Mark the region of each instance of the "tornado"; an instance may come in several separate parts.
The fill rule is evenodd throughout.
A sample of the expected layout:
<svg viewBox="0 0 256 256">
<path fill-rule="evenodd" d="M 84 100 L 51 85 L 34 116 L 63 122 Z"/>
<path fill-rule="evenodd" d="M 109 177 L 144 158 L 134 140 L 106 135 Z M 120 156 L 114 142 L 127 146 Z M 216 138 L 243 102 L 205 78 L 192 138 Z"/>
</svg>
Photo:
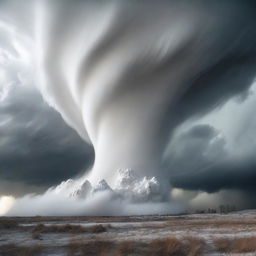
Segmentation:
<svg viewBox="0 0 256 256">
<path fill-rule="evenodd" d="M 164 167 L 163 155 L 175 129 L 184 121 L 192 117 L 204 114 L 211 109 L 220 105 L 227 97 L 231 97 L 249 87 L 255 77 L 256 55 L 254 4 L 244 1 L 172 1 L 96 1 L 64 0 L 60 1 L 40 0 L 34 4 L 34 29 L 33 33 L 35 46 L 34 55 L 38 77 L 37 85 L 45 100 L 60 113 L 65 121 L 87 142 L 92 144 L 95 152 L 95 160 L 92 168 L 80 180 L 82 185 L 87 180 L 93 185 L 103 180 L 112 187 L 118 180 L 119 170 L 130 169 L 136 177 L 156 178 L 160 185 L 164 187 L 165 194 L 170 189 L 168 175 Z M 215 98 L 213 91 L 222 91 L 222 97 Z M 203 108 L 199 108 L 198 102 L 204 102 Z M 230 93 L 230 87 L 236 88 Z"/>
<path fill-rule="evenodd" d="M 192 4 L 187 1 L 161 1 L 157 3 L 150 1 L 111 1 L 107 2 L 101 1 L 40 1 L 38 7 L 37 22 L 38 44 L 41 51 L 40 66 L 44 82 L 40 83 L 40 88 L 48 102 L 58 110 L 64 118 L 82 137 L 93 145 L 95 152 L 95 163 L 87 179 L 94 183 L 104 179 L 113 184 L 118 168 L 132 168 L 142 176 L 156 176 L 162 180 L 162 156 L 172 130 L 186 115 L 186 110 L 182 111 L 181 102 L 190 97 L 185 94 L 192 87 L 196 87 L 204 73 L 214 69 L 232 68 L 233 63 L 226 67 L 221 66 L 227 59 L 236 58 L 242 63 L 239 58 L 255 50 L 253 42 L 249 42 L 252 31 L 244 31 L 244 25 L 254 18 L 240 10 L 246 6 L 225 1 L 220 6 L 209 1 L 196 1 Z M 202 86 L 202 91 L 211 86 L 206 83 Z M 246 42 L 247 50 L 242 46 Z"/>
</svg>

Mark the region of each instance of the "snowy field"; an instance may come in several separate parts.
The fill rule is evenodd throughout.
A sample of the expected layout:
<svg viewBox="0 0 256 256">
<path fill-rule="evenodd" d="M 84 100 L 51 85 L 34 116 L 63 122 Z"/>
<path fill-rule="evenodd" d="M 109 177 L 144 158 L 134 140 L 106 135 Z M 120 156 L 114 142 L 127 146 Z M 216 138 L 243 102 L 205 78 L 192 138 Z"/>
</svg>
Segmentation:
<svg viewBox="0 0 256 256">
<path fill-rule="evenodd" d="M 256 255 L 256 211 L 245 211 L 227 214 L 197 214 L 174 216 L 147 216 L 113 217 L 42 217 L 22 218 L 0 218 L 0 255 L 95 255 L 178 255 L 209 255 L 213 256 L 222 255 Z"/>
</svg>

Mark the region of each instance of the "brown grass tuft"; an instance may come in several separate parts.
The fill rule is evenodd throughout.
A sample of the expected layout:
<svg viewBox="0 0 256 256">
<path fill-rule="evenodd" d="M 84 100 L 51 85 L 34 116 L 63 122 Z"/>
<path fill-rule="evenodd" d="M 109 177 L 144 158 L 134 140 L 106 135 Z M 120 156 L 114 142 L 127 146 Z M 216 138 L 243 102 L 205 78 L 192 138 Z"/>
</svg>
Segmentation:
<svg viewBox="0 0 256 256">
<path fill-rule="evenodd" d="M 153 240 L 150 244 L 152 255 L 160 255 L 164 256 L 169 255 L 176 256 L 197 256 L 202 254 L 205 248 L 205 241 L 199 238 L 193 237 L 186 237 L 178 239 L 179 238 L 173 237 L 168 237 L 170 238 L 163 239 Z"/>
<path fill-rule="evenodd" d="M 256 250 L 256 237 L 246 237 L 248 238 L 243 238 L 235 239 L 233 242 L 232 247 L 232 251 L 238 253 L 255 252 Z"/>
<path fill-rule="evenodd" d="M 131 254 L 135 252 L 135 249 L 134 242 L 130 241 L 125 241 L 121 243 L 120 243 L 118 251 L 119 251 L 119 255 L 122 256 L 126 256 Z"/>
<path fill-rule="evenodd" d="M 214 244 L 217 251 L 223 252 L 234 253 L 240 253 L 255 252 L 256 250 L 256 237 L 245 237 L 241 238 L 236 238 L 232 239 L 228 238 L 219 238 L 214 240 Z"/>
<path fill-rule="evenodd" d="M 171 255 L 175 255 L 179 256 L 180 255 L 184 255 L 184 250 L 181 241 L 174 237 L 169 237 L 169 238 L 153 240 L 150 245 L 151 248 L 154 253 L 154 255 L 162 256 Z"/>
<path fill-rule="evenodd" d="M 197 256 L 203 254 L 206 245 L 205 241 L 199 238 L 195 237 L 186 237 L 184 243 L 186 245 L 187 251 L 187 256 Z"/>
<path fill-rule="evenodd" d="M 224 238 L 217 238 L 219 239 L 215 239 L 214 242 L 215 249 L 220 252 L 229 252 L 231 247 L 231 243 L 230 239 Z"/>
<path fill-rule="evenodd" d="M 116 243 L 109 241 L 88 241 L 82 242 L 73 240 L 67 247 L 68 255 L 97 255 L 134 256 L 199 256 L 204 252 L 205 242 L 198 238 L 191 237 L 187 237 L 179 239 L 175 237 L 170 237 L 165 239 L 157 239 L 150 242 L 124 241 Z"/>
</svg>

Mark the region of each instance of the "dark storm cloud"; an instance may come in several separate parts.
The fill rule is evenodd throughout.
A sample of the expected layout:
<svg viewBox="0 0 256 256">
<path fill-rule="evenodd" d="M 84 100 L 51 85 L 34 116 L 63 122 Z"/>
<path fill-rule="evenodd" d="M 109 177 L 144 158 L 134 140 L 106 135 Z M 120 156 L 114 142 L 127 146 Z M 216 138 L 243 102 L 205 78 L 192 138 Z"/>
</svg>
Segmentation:
<svg viewBox="0 0 256 256">
<path fill-rule="evenodd" d="M 11 182 L 30 185 L 47 186 L 52 185 L 78 174 L 90 165 L 93 161 L 93 152 L 91 147 L 87 144 L 70 128 L 65 124 L 60 115 L 47 105 L 42 99 L 38 92 L 33 89 L 18 85 L 13 85 L 8 97 L 4 101 L 0 102 L 0 115 L 1 119 L 0 130 L 0 178 L 1 182 Z M 6 190 L 5 193 L 12 192 L 12 187 L 10 191 Z"/>
<path fill-rule="evenodd" d="M 181 188 L 193 190 L 201 190 L 209 192 L 214 192 L 218 191 L 222 189 L 238 189 L 246 191 L 254 191 L 254 195 L 256 192 L 256 162 L 254 158 L 249 157 L 240 161 L 228 160 L 215 164 L 203 172 L 188 173 L 187 175 L 182 175 L 179 177 L 173 177 L 172 183 L 176 186 Z"/>
<path fill-rule="evenodd" d="M 247 143 L 251 150 L 241 157 L 236 158 L 226 150 L 226 138 L 222 136 L 220 131 L 209 125 L 202 125 L 196 126 L 178 136 L 172 138 L 171 146 L 167 158 L 168 163 L 166 168 L 172 185 L 179 188 L 191 190 L 199 190 L 206 191 L 210 193 L 227 189 L 234 189 L 248 192 L 248 197 L 255 194 L 256 181 L 256 162 L 254 153 L 256 149 L 254 145 L 255 128 L 248 131 L 247 127 L 250 125 L 252 118 L 252 114 L 247 120 L 242 120 L 244 128 L 237 137 L 242 138 L 250 136 L 251 140 L 237 141 L 236 148 Z M 179 132 L 179 125 L 185 121 L 201 117 L 217 108 L 220 108 L 231 99 L 235 97 L 242 102 L 246 101 L 251 86 L 256 77 L 256 35 L 255 31 L 256 21 L 256 16 L 247 17 L 246 13 L 246 9 L 242 9 L 240 14 L 245 13 L 242 15 L 234 16 L 234 19 L 240 19 L 240 23 L 237 28 L 231 20 L 228 30 L 223 30 L 223 38 L 229 38 L 233 33 L 234 41 L 229 45 L 223 44 L 220 48 L 220 52 L 227 52 L 224 57 L 213 63 L 209 63 L 208 68 L 201 73 L 191 79 L 188 83 L 188 87 L 177 101 L 174 111 L 170 111 L 169 115 L 176 120 L 171 124 Z M 245 5 L 249 6 L 248 13 L 252 14 L 256 13 L 255 4 L 249 1 L 244 1 Z"/>
<path fill-rule="evenodd" d="M 173 182 L 173 177 L 177 176 L 184 177 L 192 173 L 193 174 L 207 169 L 225 156 L 225 152 L 222 146 L 226 143 L 222 137 L 218 137 L 218 132 L 212 127 L 208 125 L 198 125 L 198 126 L 191 128 L 191 130 L 182 133 L 178 136 L 174 138 L 170 145 L 166 160 L 168 164 L 167 170 L 171 170 L 172 176 L 172 180 Z"/>
<path fill-rule="evenodd" d="M 233 157 L 225 148 L 225 140 L 219 133 L 219 132 L 209 125 L 198 125 L 179 135 L 173 142 L 173 150 L 169 152 L 167 169 L 172 170 L 171 178 L 171 182 L 174 187 L 190 190 L 200 190 L 210 192 L 210 193 L 225 189 L 232 189 L 251 192 L 252 191 L 256 192 L 256 160 L 253 153 L 240 157 Z M 251 144 L 255 144 L 252 140 Z"/>
<path fill-rule="evenodd" d="M 189 44 L 188 44 L 177 53 L 177 58 L 182 60 L 188 57 L 188 52 L 199 52 L 203 45 L 204 40 L 209 42 L 208 53 L 206 50 L 204 56 L 199 56 L 195 63 L 204 62 L 212 51 L 217 48 L 216 59 L 209 60 L 203 70 L 190 76 L 186 81 L 186 87 L 171 104 L 170 109 L 166 116 L 166 124 L 163 130 L 163 140 L 167 140 L 164 135 L 169 133 L 171 138 L 175 129 L 185 121 L 194 118 L 198 118 L 207 114 L 217 108 L 221 108 L 227 101 L 234 97 L 238 97 L 242 100 L 245 100 L 249 93 L 249 89 L 256 77 L 256 11 L 255 4 L 251 1 L 217 1 L 213 2 L 207 1 L 198 1 L 199 5 L 208 6 L 203 11 L 208 12 L 209 17 L 222 17 L 226 14 L 226 19 L 221 26 L 215 28 L 208 34 L 203 35 L 203 23 L 202 30 L 197 30 Z M 220 36 L 221 40 L 218 41 L 216 35 Z M 169 62 L 163 63 L 168 66 Z M 206 18 L 205 22 L 209 22 Z"/>
<path fill-rule="evenodd" d="M 244 40 L 240 46 L 241 47 L 239 51 L 235 51 L 228 56 L 216 63 L 214 63 L 204 72 L 197 77 L 193 78 L 188 90 L 183 94 L 176 104 L 175 111 L 169 114 L 176 119 L 175 126 L 190 118 L 195 116 L 199 117 L 208 113 L 214 109 L 222 106 L 232 97 L 240 96 L 241 101 L 242 100 L 246 99 L 250 87 L 256 77 L 256 34 L 250 29 L 251 25 L 256 26 L 256 18 L 254 24 L 249 24 L 248 33 L 249 33 L 248 38 Z"/>
<path fill-rule="evenodd" d="M 256 76 L 256 53 L 253 47 L 253 51 L 248 53 L 248 55 L 243 55 L 243 53 L 237 52 L 215 64 L 208 70 L 193 81 L 192 85 L 184 95 L 182 99 L 179 103 L 179 115 L 185 119 L 193 115 L 205 114 L 213 108 L 218 107 L 225 103 L 229 99 L 239 94 L 246 96 L 247 92 Z M 256 34 L 252 35 L 252 39 L 256 44 Z M 243 47 L 251 47 L 250 43 L 250 46 L 246 45 Z M 255 21 L 254 26 L 256 25 Z"/>
</svg>

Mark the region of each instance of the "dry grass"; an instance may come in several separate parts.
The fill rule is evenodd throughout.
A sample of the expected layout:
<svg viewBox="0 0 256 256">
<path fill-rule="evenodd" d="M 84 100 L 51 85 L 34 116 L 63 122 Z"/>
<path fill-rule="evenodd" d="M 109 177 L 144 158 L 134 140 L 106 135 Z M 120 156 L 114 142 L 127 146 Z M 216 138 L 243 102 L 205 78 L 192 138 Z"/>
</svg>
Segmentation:
<svg viewBox="0 0 256 256">
<path fill-rule="evenodd" d="M 166 226 L 170 227 L 170 228 L 178 230 L 191 229 L 197 229 L 202 227 L 215 228 L 225 228 L 229 229 L 232 228 L 236 228 L 248 226 L 252 228 L 254 227 L 256 230 L 256 219 L 254 218 L 245 218 L 247 219 L 239 218 L 225 218 L 221 219 L 219 218 L 199 219 L 188 219 L 190 218 L 183 220 L 170 220 L 166 222 Z"/>
<path fill-rule="evenodd" d="M 136 254 L 136 250 L 138 253 L 139 248 L 143 247 L 144 244 L 141 243 L 141 244 L 136 243 L 132 241 L 124 241 L 120 243 L 119 244 L 117 250 L 117 251 L 116 255 L 123 256 L 132 255 Z"/>
<path fill-rule="evenodd" d="M 67 247 L 68 254 L 69 256 L 74 255 L 92 255 L 94 256 L 99 255 L 103 256 L 107 255 L 116 256 L 177 256 L 198 256 L 202 254 L 204 250 L 204 241 L 191 237 L 187 237 L 183 239 L 179 239 L 174 237 L 170 237 L 165 239 L 157 239 L 150 242 L 123 241 L 118 243 L 116 243 L 109 241 L 96 241 L 90 242 L 86 241 L 82 242 L 73 240 Z"/>
<path fill-rule="evenodd" d="M 134 247 L 134 243 L 130 241 L 125 241 L 119 245 L 119 252 L 120 256 L 123 256 L 128 255 L 132 253 L 134 253 L 135 249 Z"/>
<path fill-rule="evenodd" d="M 256 218 L 250 217 L 243 218 L 235 217 L 208 217 L 200 219 L 189 217 L 185 217 L 171 218 L 167 216 L 162 216 L 153 223 L 151 221 L 157 219 L 153 217 L 140 218 L 138 217 L 109 217 L 60 217 L 12 218 L 0 218 L 0 229 L 3 234 L 15 229 L 22 234 L 22 232 L 31 232 L 31 239 L 40 239 L 45 237 L 44 233 L 61 233 L 72 234 L 73 240 L 68 244 L 63 245 L 59 250 L 67 250 L 68 255 L 75 255 L 128 256 L 156 256 L 167 255 L 192 256 L 201 255 L 206 252 L 211 248 L 208 242 L 203 239 L 192 237 L 177 238 L 173 237 L 163 238 L 145 242 L 132 241 L 114 242 L 106 239 L 112 239 L 113 234 L 124 234 L 126 227 L 112 227 L 107 225 L 107 222 L 121 222 L 140 221 L 142 224 L 138 229 L 142 228 L 149 231 L 157 228 L 172 232 L 177 230 L 182 232 L 190 230 L 197 232 L 204 231 L 208 232 L 214 235 L 216 232 L 221 233 L 230 232 L 236 233 L 244 231 L 252 232 L 256 231 Z M 256 252 L 256 237 L 249 237 L 245 238 L 221 238 L 213 240 L 216 251 L 227 253 L 237 253 Z M 0 255 L 19 255 L 36 255 L 38 248 L 30 248 L 20 247 L 10 244 L 0 247 Z M 80 225 L 83 221 L 95 223 L 91 226 L 86 226 Z M 23 226 L 18 224 L 33 223 L 38 225 L 32 226 Z M 70 221 L 78 225 L 64 224 L 63 221 Z M 46 222 L 53 225 L 44 225 L 39 223 Z M 110 231 L 107 235 L 100 233 Z M 53 221 L 63 225 L 56 225 Z M 83 240 L 89 237 L 90 241 Z M 161 236 L 161 230 L 157 231 Z M 96 222 L 106 223 L 103 225 Z M 54 246 L 49 244 L 50 249 Z M 18 250 L 24 254 L 17 253 Z M 160 220 L 166 222 L 157 222 Z M 128 238 L 133 239 L 130 235 Z M 75 240 L 73 239 L 82 239 L 82 240 Z"/>
<path fill-rule="evenodd" d="M 85 256 L 83 255 L 90 256 L 95 256 L 97 255 L 102 256 L 111 255 L 109 253 L 113 247 L 113 243 L 109 241 L 103 241 L 83 242 L 72 241 L 68 244 L 67 249 L 67 255 L 70 256 Z"/>
<path fill-rule="evenodd" d="M 113 253 L 112 255 L 119 256 L 153 256 L 158 255 L 157 252 L 152 249 L 151 244 L 152 243 L 133 241 L 122 241 L 124 242 L 120 242 L 116 245 L 117 247 L 114 255 Z"/>
<path fill-rule="evenodd" d="M 115 242 L 106 240 L 104 241 L 90 241 L 92 242 L 84 241 L 85 242 L 77 241 L 73 241 L 75 240 L 71 241 L 67 248 L 68 254 L 68 256 L 74 256 L 72 255 L 82 256 L 87 255 L 85 256 L 153 256 L 153 255 L 151 255 L 151 249 L 149 245 L 149 244 L 141 242 L 129 241 Z M 158 254 L 154 254 L 154 255 L 155 256 Z"/>
<path fill-rule="evenodd" d="M 245 238 L 235 239 L 235 240 L 232 247 L 232 251 L 235 252 L 239 253 L 244 252 L 255 252 L 256 250 L 256 237 L 247 237 L 249 238 Z"/>
<path fill-rule="evenodd" d="M 214 244 L 217 251 L 224 252 L 235 253 L 239 253 L 256 252 L 256 237 L 245 237 L 243 238 L 237 238 L 233 239 L 227 238 L 219 238 L 214 240 Z"/>
<path fill-rule="evenodd" d="M 187 250 L 187 256 L 195 256 L 203 254 L 204 250 L 205 250 L 206 244 L 204 240 L 194 237 L 187 237 L 184 239 Z"/>
<path fill-rule="evenodd" d="M 54 217 L 40 216 L 36 216 L 34 217 L 0 217 L 0 223 L 3 219 L 8 220 L 15 221 L 22 224 L 25 223 L 35 223 L 48 222 L 46 223 L 55 222 L 75 222 L 80 223 L 82 222 L 95 223 L 124 222 L 139 222 L 143 221 L 140 216 L 117 216 L 113 217 L 109 216 L 71 216 L 67 217 L 59 216 Z M 169 216 L 156 216 L 158 217 L 150 216 L 146 216 L 142 219 L 146 222 L 149 221 L 166 221 L 170 220 Z M 174 220 L 181 221 L 188 218 L 185 216 L 173 216 L 171 219 Z"/>
<path fill-rule="evenodd" d="M 28 247 L 18 246 L 12 243 L 8 244 L 0 246 L 0 255 L 3 256 L 36 256 L 40 254 L 42 250 L 42 247 L 38 245 L 30 247 Z"/>
<path fill-rule="evenodd" d="M 184 255 L 184 249 L 181 241 L 174 237 L 171 237 L 169 238 L 154 240 L 151 242 L 150 246 L 154 255 L 163 256 L 167 255 L 171 255 L 175 256 L 175 255 L 179 256 Z"/>
<path fill-rule="evenodd" d="M 231 248 L 231 243 L 230 239 L 224 238 L 217 238 L 219 239 L 215 239 L 214 242 L 215 250 L 221 252 L 229 252 Z"/>
<path fill-rule="evenodd" d="M 31 232 L 34 233 L 71 233 L 75 234 L 76 233 L 83 233 L 87 232 L 96 233 L 106 232 L 108 228 L 102 225 L 94 225 L 90 227 L 84 227 L 80 225 L 72 225 L 68 224 L 62 225 L 49 225 L 39 224 L 33 227 L 32 226 Z"/>
<path fill-rule="evenodd" d="M 205 248 L 205 244 L 204 240 L 198 238 L 192 237 L 187 237 L 180 239 L 179 239 L 175 237 L 168 237 L 170 238 L 163 239 L 153 240 L 150 245 L 152 253 L 152 255 L 167 256 L 167 255 L 178 256 L 197 256 L 202 254 Z"/>
</svg>

